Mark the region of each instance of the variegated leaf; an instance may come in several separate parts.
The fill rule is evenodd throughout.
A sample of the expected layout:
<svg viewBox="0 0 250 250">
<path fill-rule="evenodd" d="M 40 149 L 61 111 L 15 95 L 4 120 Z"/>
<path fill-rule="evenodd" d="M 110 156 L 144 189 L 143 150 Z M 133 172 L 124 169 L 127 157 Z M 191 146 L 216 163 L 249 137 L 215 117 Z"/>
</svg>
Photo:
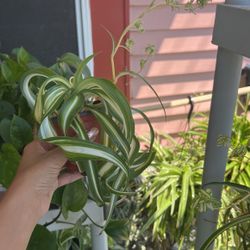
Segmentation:
<svg viewBox="0 0 250 250">
<path fill-rule="evenodd" d="M 32 79 L 36 77 L 44 77 L 45 79 L 54 75 L 55 75 L 55 72 L 52 71 L 47 68 L 36 68 L 38 69 L 33 69 L 27 72 L 21 82 L 21 90 L 23 95 L 26 99 L 31 109 L 32 108 L 35 106 L 36 96 L 33 92 L 31 86 L 30 87 L 31 81 Z"/>
<path fill-rule="evenodd" d="M 58 146 L 62 148 L 68 158 L 74 161 L 76 161 L 84 159 L 100 159 L 111 162 L 122 170 L 127 178 L 129 177 L 129 171 L 128 167 L 124 161 L 110 149 L 99 144 L 94 143 L 89 141 L 85 141 L 81 139 L 69 137 L 63 137 L 57 136 L 59 137 L 55 137 L 46 139 L 46 141 L 47 141 Z"/>
<path fill-rule="evenodd" d="M 79 82 L 81 82 L 83 79 L 83 73 L 85 77 L 86 78 L 91 76 L 91 75 L 87 65 L 94 57 L 94 55 L 91 55 L 89 56 L 81 62 L 78 66 L 75 74 L 74 75 L 74 81 L 73 81 L 75 86 L 77 86 Z M 87 76 L 86 74 L 86 68 L 88 72 Z"/>
<path fill-rule="evenodd" d="M 107 115 L 96 110 L 88 107 L 88 108 L 95 116 L 99 122 L 99 123 L 109 136 L 109 137 L 113 142 L 123 154 L 127 159 L 130 149 L 130 148 L 129 144 L 127 140 L 124 136 L 121 129 L 118 127 L 112 119 L 112 117 L 107 116 Z"/>
<path fill-rule="evenodd" d="M 94 161 L 87 159 L 86 160 L 82 160 L 77 162 L 77 164 L 81 170 L 81 171 L 85 171 L 88 177 L 88 185 L 92 196 L 95 201 L 98 205 L 103 205 L 104 202 L 100 186 L 100 181 L 98 178 L 98 172 L 96 164 Z M 89 137 L 85 130 L 85 129 L 80 119 L 75 118 L 74 120 L 73 127 L 78 136 L 84 140 L 89 140 Z"/>
<path fill-rule="evenodd" d="M 83 97 L 80 95 L 74 95 L 76 96 L 71 96 L 68 100 L 64 102 L 59 112 L 59 124 L 63 131 L 66 136 L 66 132 L 72 122 L 74 118 L 81 109 L 82 109 L 84 101 Z"/>
<path fill-rule="evenodd" d="M 58 85 L 60 86 L 54 86 L 49 89 L 44 96 L 44 102 L 43 106 L 44 110 L 44 115 L 45 117 L 56 111 L 59 107 L 64 99 L 64 98 L 67 93 L 67 88 L 64 87 L 66 86 L 62 86 Z"/>
<path fill-rule="evenodd" d="M 47 116 L 42 122 L 39 128 L 39 130 L 38 134 L 40 139 L 45 139 L 49 138 L 54 137 L 57 135 L 56 132 L 53 127 Z"/>
<path fill-rule="evenodd" d="M 118 116 L 122 119 L 123 123 L 123 127 L 125 132 L 125 136 L 128 140 L 130 144 L 135 130 L 134 125 L 134 121 L 133 119 L 131 110 L 129 105 L 125 97 L 117 88 L 112 82 L 105 79 L 93 78 L 88 78 L 79 83 L 76 88 L 76 93 L 79 93 L 85 90 L 85 91 L 89 89 L 91 90 L 95 90 L 102 99 L 106 102 L 114 109 Z"/>
<path fill-rule="evenodd" d="M 63 94 L 65 94 L 66 90 L 71 87 L 70 83 L 64 78 L 60 76 L 54 76 L 45 80 L 39 90 L 37 94 L 34 112 L 34 114 L 36 121 L 40 124 L 45 117 L 45 115 L 43 115 L 48 113 L 46 109 L 44 107 L 44 98 L 46 91 L 46 87 L 51 84 L 60 86 L 61 84 L 65 89 L 65 90 Z M 51 88 L 53 87 L 51 86 L 50 86 Z M 57 96 L 58 98 L 58 95 Z"/>
</svg>

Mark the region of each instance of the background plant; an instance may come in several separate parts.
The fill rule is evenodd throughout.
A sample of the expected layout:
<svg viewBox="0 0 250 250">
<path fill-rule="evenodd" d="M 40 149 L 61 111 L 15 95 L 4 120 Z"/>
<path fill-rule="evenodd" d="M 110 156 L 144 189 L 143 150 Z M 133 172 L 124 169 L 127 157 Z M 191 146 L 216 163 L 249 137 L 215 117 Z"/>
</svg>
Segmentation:
<svg viewBox="0 0 250 250">
<path fill-rule="evenodd" d="M 249 212 L 249 197 L 243 198 L 242 202 L 236 203 L 241 200 L 243 194 L 225 186 L 223 193 L 221 204 L 212 197 L 210 192 L 201 190 L 201 180 L 205 149 L 205 145 L 207 133 L 207 116 L 202 114 L 197 114 L 194 116 L 199 118 L 192 121 L 193 127 L 188 131 L 180 134 L 178 140 L 183 143 L 179 144 L 171 137 L 163 134 L 155 141 L 154 146 L 156 152 L 156 156 L 151 166 L 143 175 L 143 184 L 138 189 L 141 194 L 137 197 L 140 204 L 137 209 L 137 213 L 131 226 L 131 233 L 128 245 L 137 249 L 142 249 L 139 245 L 143 245 L 148 249 L 171 249 L 177 242 L 180 249 L 191 249 L 195 239 L 195 219 L 198 211 L 209 209 L 220 209 L 219 226 L 226 224 L 238 216 L 248 214 Z M 225 181 L 234 183 L 250 187 L 250 178 L 249 171 L 250 167 L 249 156 L 250 125 L 246 112 L 241 115 L 235 115 L 231 139 L 222 135 L 218 139 L 218 146 L 230 145 L 228 162 L 226 168 Z M 239 227 L 233 227 L 221 236 L 217 238 L 216 245 L 217 249 L 223 249 L 227 247 L 235 247 L 241 250 L 243 239 L 248 240 L 246 233 L 244 237 L 242 232 L 247 232 L 244 224 L 243 226 L 245 231 L 239 230 Z"/>
<path fill-rule="evenodd" d="M 250 246 L 250 190 L 249 186 L 246 186 L 229 182 L 223 182 L 221 183 L 211 183 L 208 185 L 223 185 L 227 187 L 224 191 L 223 200 L 223 205 L 221 211 L 221 217 L 222 217 L 219 228 L 205 241 L 201 248 L 203 250 L 207 249 L 217 238 L 217 249 L 225 249 L 234 248 L 247 250 Z"/>
</svg>

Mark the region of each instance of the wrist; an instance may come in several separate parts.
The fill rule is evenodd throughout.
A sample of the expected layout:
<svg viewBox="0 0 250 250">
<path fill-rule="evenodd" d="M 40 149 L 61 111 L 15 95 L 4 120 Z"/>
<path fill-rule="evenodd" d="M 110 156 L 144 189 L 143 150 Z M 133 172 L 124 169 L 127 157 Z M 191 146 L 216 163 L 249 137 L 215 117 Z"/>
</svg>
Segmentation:
<svg viewBox="0 0 250 250">
<path fill-rule="evenodd" d="M 34 189 L 34 187 L 26 187 L 24 183 L 25 183 L 25 180 L 23 180 L 15 179 L 7 191 L 3 198 L 3 202 L 7 205 L 8 205 L 9 209 L 12 210 L 16 209 L 16 212 L 24 214 L 26 214 L 29 219 L 31 223 L 36 224 L 39 219 L 44 215 L 48 209 L 47 203 L 41 201 L 39 195 L 37 195 Z M 22 184 L 19 183 L 21 182 Z"/>
<path fill-rule="evenodd" d="M 3 198 L 0 204 L 0 219 L 1 223 L 0 230 L 0 249 L 4 249 L 9 250 L 15 249 L 17 250 L 26 249 L 30 236 L 32 233 L 38 220 L 38 215 L 35 209 L 29 201 L 24 196 L 19 193 L 19 190 L 13 191 L 11 186 L 10 189 L 5 193 Z M 8 240 L 11 234 L 12 238 L 11 242 Z"/>
</svg>

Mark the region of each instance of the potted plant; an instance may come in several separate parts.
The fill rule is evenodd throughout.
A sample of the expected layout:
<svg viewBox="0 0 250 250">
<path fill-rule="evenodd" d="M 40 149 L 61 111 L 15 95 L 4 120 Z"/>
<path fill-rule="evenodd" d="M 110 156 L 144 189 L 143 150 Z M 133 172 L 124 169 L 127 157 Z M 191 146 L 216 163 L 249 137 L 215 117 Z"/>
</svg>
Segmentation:
<svg viewBox="0 0 250 250">
<path fill-rule="evenodd" d="M 61 67 L 63 74 L 60 75 L 51 69 L 43 67 L 30 70 L 25 76 L 21 85 L 22 92 L 29 105 L 34 111 L 34 116 L 37 126 L 38 135 L 40 139 L 43 139 L 62 148 L 69 160 L 74 161 L 77 166 L 79 171 L 86 174 L 88 180 L 85 185 L 89 195 L 98 205 L 102 206 L 108 202 L 109 208 L 106 224 L 110 221 L 115 204 L 119 196 L 130 194 L 127 189 L 128 183 L 139 175 L 151 162 L 154 156 L 154 151 L 152 147 L 154 139 L 154 132 L 150 123 L 145 114 L 138 110 L 133 110 L 141 114 L 148 124 L 150 129 L 151 139 L 149 147 L 147 151 L 141 151 L 139 141 L 135 133 L 135 126 L 131 108 L 126 98 L 112 82 L 106 79 L 95 78 L 90 76 L 87 64 L 94 56 L 91 56 L 82 61 L 75 55 L 67 53 L 58 60 L 58 67 Z M 93 114 L 99 125 L 100 134 L 98 142 L 92 142 L 85 125 L 84 119 L 81 119 L 81 112 L 87 112 Z M 57 132 L 53 123 L 55 116 L 62 134 Z M 74 131 L 74 135 L 70 136 L 69 128 Z M 63 214 L 67 216 L 67 211 L 63 209 Z M 79 202 L 79 209 L 81 209 L 83 204 Z"/>
</svg>

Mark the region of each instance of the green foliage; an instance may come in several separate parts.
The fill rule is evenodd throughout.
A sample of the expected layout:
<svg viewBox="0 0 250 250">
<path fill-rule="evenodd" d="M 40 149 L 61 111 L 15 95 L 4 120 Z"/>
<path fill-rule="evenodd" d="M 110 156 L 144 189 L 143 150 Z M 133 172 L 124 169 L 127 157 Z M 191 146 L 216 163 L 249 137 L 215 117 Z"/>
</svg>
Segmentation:
<svg viewBox="0 0 250 250">
<path fill-rule="evenodd" d="M 58 250 L 66 250 L 70 249 L 75 250 L 83 250 L 81 249 L 87 250 L 91 250 L 91 243 L 90 232 L 89 227 L 85 226 L 82 226 L 80 222 L 79 224 L 77 224 L 73 227 L 69 229 L 62 230 L 58 232 L 57 233 L 57 238 Z"/>
<path fill-rule="evenodd" d="M 21 93 L 20 88 L 20 83 L 23 76 L 27 71 L 33 68 L 40 66 L 39 61 L 29 54 L 23 47 L 14 49 L 10 55 L 4 54 L 0 54 L 0 97 L 1 101 L 0 106 L 0 120 L 4 118 L 12 118 L 12 115 L 15 114 L 23 118 L 27 121 L 32 125 L 32 116 L 31 111 Z"/>
<path fill-rule="evenodd" d="M 62 199 L 62 212 L 65 218 L 67 218 L 68 214 L 68 211 L 76 212 L 82 209 L 86 203 L 87 201 L 88 196 L 87 195 L 87 191 L 83 184 L 84 183 L 80 180 L 78 180 L 66 186 L 63 192 Z"/>
<path fill-rule="evenodd" d="M 21 152 L 24 146 L 31 142 L 33 137 L 32 133 L 32 129 L 28 122 L 23 119 L 22 118 L 15 115 L 14 115 L 12 119 L 13 120 L 3 119 L 0 123 L 0 135 L 5 143 L 10 143 L 15 146 L 16 149 Z"/>
<path fill-rule="evenodd" d="M 4 144 L 1 146 L 0 157 L 1 166 L 0 169 L 0 184 L 4 186 L 6 188 L 8 188 L 12 181 L 15 176 L 19 163 L 21 157 L 20 156 L 18 152 L 14 147 L 12 144 Z"/>
<path fill-rule="evenodd" d="M 27 250 L 58 250 L 57 246 L 56 237 L 49 231 L 44 227 L 40 225 L 37 225 L 34 230 L 32 234 L 28 245 Z"/>
<path fill-rule="evenodd" d="M 224 185 L 228 187 L 224 191 L 223 199 L 224 205 L 222 208 L 221 215 L 223 215 L 223 218 L 218 229 L 205 241 L 201 248 L 203 250 L 208 249 L 211 244 L 219 237 L 219 239 L 217 242 L 217 248 L 220 249 L 224 246 L 231 247 L 237 247 L 237 249 L 248 249 L 250 246 L 250 187 L 234 183 L 228 182 L 217 183 L 211 183 L 208 185 Z"/>
<path fill-rule="evenodd" d="M 104 79 L 95 78 L 84 72 L 88 72 L 87 67 L 88 62 L 94 58 L 91 56 L 82 61 L 75 55 L 68 53 L 58 60 L 58 68 L 63 64 L 68 66 L 60 69 L 68 71 L 61 75 L 51 69 L 43 67 L 30 70 L 25 76 L 21 86 L 22 92 L 31 108 L 34 110 L 34 117 L 39 127 L 38 133 L 41 138 L 62 148 L 69 159 L 77 164 L 80 172 L 85 172 L 88 178 L 87 186 L 88 194 L 98 205 L 104 205 L 106 201 L 110 204 L 105 226 L 110 221 L 115 204 L 119 196 L 129 194 L 126 190 L 128 183 L 133 181 L 150 163 L 153 159 L 154 155 L 154 151 L 152 147 L 154 139 L 154 131 L 148 119 L 142 112 L 138 111 L 141 116 L 149 125 L 151 137 L 148 151 L 140 151 L 139 142 L 135 134 L 135 126 L 131 108 L 125 97 L 111 81 Z M 88 134 L 89 131 L 85 128 L 85 123 L 81 116 L 81 111 L 86 111 L 94 116 L 99 124 L 100 133 L 101 137 L 98 143 L 92 141 Z M 66 187 L 62 197 L 63 213 L 66 217 L 67 210 L 79 210 L 87 200 L 75 199 L 76 204 L 71 208 L 72 200 Z M 62 131 L 61 133 L 56 130 L 53 121 L 53 116 L 57 116 L 58 125 Z M 79 195 L 83 192 L 83 188 L 78 185 L 74 192 Z M 74 130 L 76 136 L 71 137 L 69 131 Z M 71 70 L 72 75 L 69 75 L 69 67 Z M 70 202 L 66 201 L 67 196 Z M 37 82 L 33 81 L 35 78 Z"/>
<path fill-rule="evenodd" d="M 163 249 L 171 247 L 177 242 L 182 246 L 185 235 L 190 235 L 194 225 L 195 214 L 198 209 L 197 200 L 200 196 L 202 170 L 203 166 L 204 154 L 203 146 L 201 143 L 203 139 L 198 137 L 194 140 L 193 135 L 191 131 L 180 135 L 184 141 L 183 145 L 174 143 L 172 138 L 165 136 L 167 147 L 163 145 L 159 139 L 155 142 L 154 147 L 157 153 L 155 159 L 151 165 L 150 171 L 146 171 L 144 175 L 147 180 L 141 189 L 142 197 L 139 213 L 147 215 L 148 219 L 143 219 L 141 223 L 143 226 L 140 230 L 140 234 L 144 234 L 148 235 L 150 241 L 154 241 L 154 246 Z M 151 237 L 146 231 L 153 231 Z"/>
<path fill-rule="evenodd" d="M 111 220 L 107 227 L 106 226 L 105 232 L 116 241 L 127 240 L 129 236 L 129 234 L 128 221 L 124 219 L 120 219 L 122 220 Z"/>
<path fill-rule="evenodd" d="M 15 111 L 15 110 L 14 106 L 10 103 L 6 101 L 0 100 L 0 120 L 1 120 L 5 118 L 10 118 L 14 115 Z"/>
<path fill-rule="evenodd" d="M 250 164 L 249 159 L 250 124 L 245 114 L 241 116 L 235 116 L 231 139 L 222 135 L 218 139 L 218 146 L 229 146 L 229 159 L 226 167 L 225 180 L 236 184 L 229 184 L 233 187 L 224 187 L 224 190 L 221 203 L 213 198 L 210 190 L 206 190 L 201 189 L 201 181 L 205 150 L 205 146 L 207 133 L 207 116 L 199 114 L 204 119 L 200 120 L 193 120 L 194 126 L 188 131 L 180 134 L 178 140 L 183 143 L 177 144 L 174 139 L 166 135 L 160 135 L 153 145 L 156 152 L 156 157 L 147 171 L 143 174 L 144 178 L 143 184 L 138 187 L 140 194 L 137 198 L 140 204 L 131 226 L 130 240 L 128 244 L 131 248 L 143 245 L 148 249 L 168 249 L 177 242 L 180 249 L 191 249 L 195 239 L 195 221 L 198 211 L 205 211 L 208 209 L 220 209 L 219 225 L 224 226 L 222 235 L 217 238 L 216 245 L 217 249 L 222 249 L 227 246 L 241 248 L 244 242 L 249 242 L 247 222 L 241 224 L 237 224 L 237 217 L 243 216 L 249 213 L 249 193 L 243 192 L 236 189 L 240 184 L 250 188 L 249 175 Z M 238 225 L 231 228 L 231 223 Z M 225 233 L 224 229 L 228 229 Z"/>
</svg>

